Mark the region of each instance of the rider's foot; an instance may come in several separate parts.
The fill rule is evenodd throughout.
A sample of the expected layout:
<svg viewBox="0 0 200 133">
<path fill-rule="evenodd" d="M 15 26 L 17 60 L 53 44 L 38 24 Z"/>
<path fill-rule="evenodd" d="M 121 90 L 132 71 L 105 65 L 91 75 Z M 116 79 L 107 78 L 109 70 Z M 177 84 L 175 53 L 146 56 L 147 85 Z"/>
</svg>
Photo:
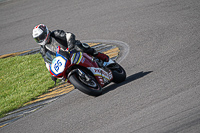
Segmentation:
<svg viewBox="0 0 200 133">
<path fill-rule="evenodd" d="M 96 57 L 101 60 L 105 62 L 108 62 L 109 61 L 109 57 L 105 54 L 98 52 L 98 54 L 94 57 Z"/>
</svg>

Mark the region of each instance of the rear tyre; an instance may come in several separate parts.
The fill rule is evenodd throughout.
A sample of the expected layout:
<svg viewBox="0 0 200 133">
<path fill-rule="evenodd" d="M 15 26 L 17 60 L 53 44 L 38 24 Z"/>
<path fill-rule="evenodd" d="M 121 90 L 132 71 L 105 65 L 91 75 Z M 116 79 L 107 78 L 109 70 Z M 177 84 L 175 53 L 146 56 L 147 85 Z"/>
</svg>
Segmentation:
<svg viewBox="0 0 200 133">
<path fill-rule="evenodd" d="M 120 83 L 124 81 L 125 81 L 126 77 L 126 73 L 124 69 L 123 70 L 123 66 L 122 68 L 117 62 L 114 67 L 113 65 L 111 68 L 110 68 L 112 72 L 113 76 L 113 80 L 111 80 L 115 83 Z"/>
<path fill-rule="evenodd" d="M 82 92 L 88 95 L 94 96 L 98 96 L 102 94 L 102 88 L 99 84 L 94 77 L 93 77 L 89 75 L 86 73 L 89 77 L 91 77 L 91 79 L 92 80 L 88 81 L 85 79 L 84 79 L 77 74 L 78 73 L 73 73 L 73 74 L 69 76 L 69 80 L 75 87 L 76 88 Z"/>
</svg>

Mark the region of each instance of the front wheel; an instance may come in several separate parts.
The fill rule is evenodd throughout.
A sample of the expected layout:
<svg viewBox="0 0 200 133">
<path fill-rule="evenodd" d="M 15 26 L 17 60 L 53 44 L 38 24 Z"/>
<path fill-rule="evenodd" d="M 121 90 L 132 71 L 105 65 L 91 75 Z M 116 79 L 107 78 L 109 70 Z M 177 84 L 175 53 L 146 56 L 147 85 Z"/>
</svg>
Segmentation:
<svg viewBox="0 0 200 133">
<path fill-rule="evenodd" d="M 88 77 L 89 75 L 90 79 L 91 80 L 87 81 L 88 80 L 82 77 L 79 74 L 75 73 L 74 73 L 70 75 L 68 79 L 69 79 L 69 80 L 75 87 L 76 88 L 82 92 L 88 95 L 94 96 L 98 96 L 102 94 L 102 88 L 99 84 L 94 77 L 86 73 Z"/>
</svg>

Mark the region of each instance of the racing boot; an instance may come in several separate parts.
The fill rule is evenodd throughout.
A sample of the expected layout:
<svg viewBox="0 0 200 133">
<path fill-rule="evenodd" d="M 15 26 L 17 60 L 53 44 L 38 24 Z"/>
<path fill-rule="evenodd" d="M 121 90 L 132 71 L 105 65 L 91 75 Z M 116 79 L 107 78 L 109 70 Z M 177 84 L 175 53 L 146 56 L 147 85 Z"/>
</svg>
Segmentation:
<svg viewBox="0 0 200 133">
<path fill-rule="evenodd" d="M 101 60 L 105 62 L 108 62 L 109 61 L 109 57 L 105 54 L 99 52 L 94 56 Z"/>
<path fill-rule="evenodd" d="M 56 82 L 57 78 L 52 75 L 51 74 L 51 78 L 54 82 L 54 86 L 56 86 Z"/>
</svg>

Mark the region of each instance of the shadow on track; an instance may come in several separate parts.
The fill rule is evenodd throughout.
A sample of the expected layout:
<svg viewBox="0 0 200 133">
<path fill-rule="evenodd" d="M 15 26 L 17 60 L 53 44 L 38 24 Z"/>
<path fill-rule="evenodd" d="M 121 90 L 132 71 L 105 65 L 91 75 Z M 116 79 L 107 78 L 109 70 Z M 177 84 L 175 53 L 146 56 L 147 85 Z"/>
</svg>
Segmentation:
<svg viewBox="0 0 200 133">
<path fill-rule="evenodd" d="M 142 72 L 144 71 L 138 73 L 128 76 L 130 77 L 127 77 L 125 81 L 121 83 L 117 84 L 113 84 L 105 88 L 104 89 L 102 95 L 109 92 L 110 91 L 114 90 L 118 87 L 133 81 L 143 77 L 153 72 L 154 71 Z"/>
</svg>

